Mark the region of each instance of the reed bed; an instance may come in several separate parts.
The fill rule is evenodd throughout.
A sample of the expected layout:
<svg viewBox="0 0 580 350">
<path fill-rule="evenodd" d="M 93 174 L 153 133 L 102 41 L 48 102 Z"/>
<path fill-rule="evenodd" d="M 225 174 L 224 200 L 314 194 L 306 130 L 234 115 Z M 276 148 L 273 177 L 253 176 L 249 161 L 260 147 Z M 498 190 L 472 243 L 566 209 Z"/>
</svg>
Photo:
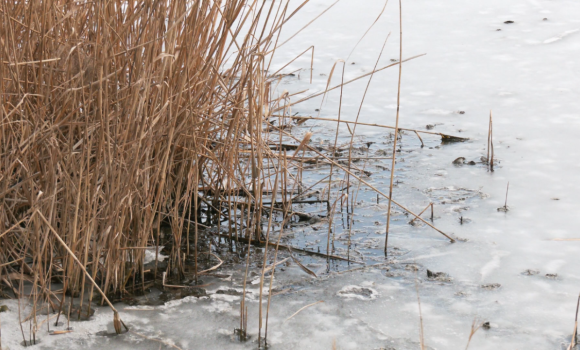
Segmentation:
<svg viewBox="0 0 580 350">
<path fill-rule="evenodd" d="M 41 323 L 37 315 L 46 309 L 74 318 L 90 312 L 91 303 L 108 304 L 114 312 L 114 325 L 118 334 L 126 328 L 111 299 L 144 292 L 147 273 L 161 286 L 179 288 L 179 282 L 187 276 L 195 279 L 220 267 L 222 260 L 209 249 L 200 250 L 200 231 L 212 227 L 222 236 L 248 244 L 257 243 L 276 248 L 273 265 L 267 267 L 267 251 L 263 257 L 261 286 L 265 285 L 265 273 L 275 268 L 282 231 L 274 243 L 269 242 L 274 213 L 282 215 L 282 227 L 294 214 L 291 201 L 305 191 L 300 180 L 305 162 L 322 161 L 346 174 L 391 201 L 389 197 L 356 175 L 351 152 L 346 166 L 333 156 L 309 146 L 310 134 L 298 138 L 286 129 L 297 117 L 289 115 L 291 105 L 290 94 L 275 95 L 281 75 L 268 73 L 281 29 L 307 1 L 290 13 L 286 2 L 237 0 L 219 1 L 111 1 L 79 3 L 60 0 L 17 0 L 2 3 L 0 27 L 0 207 L 0 282 L 19 298 L 25 298 L 33 308 L 22 318 L 31 322 L 28 338 L 32 342 Z M 159 253 L 161 225 L 170 226 L 170 250 L 165 271 L 144 269 L 145 248 L 156 247 Z M 242 298 L 240 313 L 240 334 L 245 337 L 247 309 Z M 326 203 L 330 213 L 349 198 L 330 199 L 330 186 Z M 435 227 L 409 211 L 416 219 Z M 345 84 L 328 88 L 324 94 Z M 321 256 L 332 258 L 330 250 Z M 373 70 L 377 72 L 397 64 Z"/>
<path fill-rule="evenodd" d="M 0 14 L 1 62 L 0 157 L 0 222 L 0 258 L 3 280 L 18 296 L 24 292 L 15 281 L 27 281 L 31 286 L 28 295 L 35 306 L 47 301 L 53 309 L 61 310 L 67 295 L 93 298 L 97 291 L 104 300 L 109 296 L 134 291 L 144 280 L 143 260 L 145 247 L 158 245 L 159 227 L 164 222 L 170 225 L 175 244 L 169 259 L 168 275 L 186 275 L 180 244 L 193 238 L 193 261 L 198 262 L 197 237 L 201 216 L 208 223 L 220 221 L 202 213 L 203 207 L 221 215 L 225 205 L 219 200 L 243 192 L 248 202 L 261 207 L 261 192 L 272 186 L 262 156 L 271 152 L 262 130 L 263 117 L 282 100 L 270 102 L 267 51 L 272 49 L 283 22 L 292 17 L 280 3 L 233 0 L 222 2 L 169 0 L 163 1 L 118 1 L 79 3 L 55 0 L 3 2 Z M 246 220 L 248 230 L 259 230 L 259 216 L 252 214 Z M 51 287 L 52 282 L 59 282 L 63 289 L 57 296 Z M 193 272 L 197 276 L 197 262 Z"/>
</svg>

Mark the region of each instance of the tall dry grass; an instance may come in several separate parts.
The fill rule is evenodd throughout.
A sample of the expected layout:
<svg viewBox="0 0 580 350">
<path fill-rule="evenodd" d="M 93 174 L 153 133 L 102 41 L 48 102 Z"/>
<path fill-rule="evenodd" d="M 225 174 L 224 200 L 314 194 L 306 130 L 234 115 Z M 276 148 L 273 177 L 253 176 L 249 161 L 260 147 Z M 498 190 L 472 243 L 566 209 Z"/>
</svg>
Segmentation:
<svg viewBox="0 0 580 350">
<path fill-rule="evenodd" d="M 271 152 L 263 128 L 263 119 L 285 99 L 270 100 L 270 83 L 276 79 L 267 75 L 272 50 L 284 21 L 292 16 L 280 2 L 236 0 L 220 1 L 102 1 L 81 3 L 61 0 L 16 0 L 2 3 L 0 27 L 0 104 L 0 274 L 17 296 L 25 296 L 17 281 L 26 281 L 32 288 L 26 294 L 37 307 L 47 301 L 54 310 L 61 310 L 67 295 L 93 298 L 97 292 L 108 303 L 107 296 L 126 293 L 142 287 L 144 247 L 159 245 L 159 228 L 162 222 L 170 222 L 174 243 L 167 270 L 170 275 L 183 275 L 187 272 L 180 248 L 183 243 L 195 260 L 194 276 L 198 276 L 198 221 L 212 212 L 219 218 L 233 210 L 232 196 L 243 194 L 253 206 L 260 208 L 263 191 L 271 190 L 270 170 L 263 155 Z M 245 232 L 260 233 L 260 210 L 253 210 L 244 220 Z M 237 234 L 241 223 L 235 219 L 229 234 Z M 51 283 L 62 282 L 62 291 L 54 292 Z"/>
</svg>

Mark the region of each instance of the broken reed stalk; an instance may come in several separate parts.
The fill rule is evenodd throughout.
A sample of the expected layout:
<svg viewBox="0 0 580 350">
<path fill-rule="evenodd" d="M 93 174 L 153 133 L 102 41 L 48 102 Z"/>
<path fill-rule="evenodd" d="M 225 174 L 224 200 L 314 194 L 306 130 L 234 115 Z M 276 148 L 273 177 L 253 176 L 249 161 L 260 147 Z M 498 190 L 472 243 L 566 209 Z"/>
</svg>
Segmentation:
<svg viewBox="0 0 580 350">
<path fill-rule="evenodd" d="M 119 317 L 119 313 L 98 285 L 93 279 L 87 271 L 84 266 L 62 239 L 57 232 L 43 215 L 37 210 L 33 213 L 38 215 L 46 225 L 48 229 L 52 232 L 57 240 L 65 249 L 73 260 L 77 263 L 79 267 L 92 284 L 98 291 L 114 313 L 114 327 L 117 334 L 120 334 L 122 330 L 121 325 L 128 331 L 129 329 Z"/>
<path fill-rule="evenodd" d="M 420 327 L 420 346 L 421 350 L 425 350 L 424 335 L 423 320 L 422 316 L 421 303 L 420 299 L 418 281 L 419 281 L 418 276 L 415 280 L 415 284 L 417 296 L 418 304 L 419 315 Z"/>
<path fill-rule="evenodd" d="M 509 181 L 508 181 L 506 189 L 506 196 L 505 200 L 504 209 L 506 209 L 506 212 L 508 208 L 507 205 L 508 194 L 509 188 Z"/>
<path fill-rule="evenodd" d="M 160 343 L 160 347 L 161 349 L 161 344 L 165 345 L 165 346 L 173 348 L 178 350 L 182 350 L 183 349 L 175 345 L 170 342 L 159 339 L 152 338 L 136 332 L 135 331 L 131 331 L 131 333 L 148 340 Z"/>
<path fill-rule="evenodd" d="M 577 305 L 575 317 L 575 323 L 574 330 L 572 334 L 572 337 L 570 345 L 569 344 L 568 350 L 573 350 L 573 349 L 578 343 L 578 316 L 580 308 L 580 296 L 579 294 Z"/>
<path fill-rule="evenodd" d="M 483 323 L 476 318 L 472 322 L 470 334 L 468 340 L 465 350 L 468 350 L 470 343 L 472 339 L 475 334 L 481 327 Z"/>
<path fill-rule="evenodd" d="M 377 16 L 377 17 L 357 42 L 347 57 L 346 62 L 355 51 L 357 47 L 360 43 L 382 16 L 385 10 L 388 3 L 388 0 L 386 0 L 380 12 Z M 373 69 L 376 69 L 376 65 L 375 68 Z"/>
<path fill-rule="evenodd" d="M 318 117 L 306 116 L 291 116 L 292 119 L 297 119 L 302 121 L 315 120 L 337 122 L 348 124 L 353 124 L 367 126 L 371 126 L 381 128 L 394 129 L 396 127 L 382 124 L 371 123 L 367 123 L 355 121 L 342 120 L 338 121 L 337 119 L 331 118 Z M 417 137 L 419 133 L 440 136 L 444 139 L 451 139 L 461 141 L 465 141 L 469 139 L 465 138 L 436 132 L 421 130 L 406 128 L 398 128 L 399 131 L 407 131 L 417 133 Z M 419 138 L 422 143 L 422 140 L 419 136 Z"/>
<path fill-rule="evenodd" d="M 403 42 L 402 19 L 402 2 L 403 1 L 399 0 L 399 19 L 400 23 L 399 60 L 400 63 L 399 66 L 398 82 L 397 99 L 396 121 L 395 125 L 394 138 L 392 156 L 392 161 L 390 178 L 389 195 L 387 214 L 386 230 L 384 251 L 385 257 L 387 257 L 388 239 L 389 234 L 392 198 L 393 187 L 393 183 L 396 159 L 396 150 L 398 135 L 399 118 L 400 110 L 400 96 L 401 88 L 402 66 L 402 48 Z"/>
<path fill-rule="evenodd" d="M 430 204 L 431 208 L 431 216 L 430 218 L 432 223 L 434 220 L 434 204 L 432 203 Z"/>
<path fill-rule="evenodd" d="M 331 73 L 329 76 L 327 86 L 329 85 L 332 77 L 332 74 L 337 63 L 342 63 L 343 67 L 341 77 L 341 84 L 339 105 L 338 114 L 338 120 L 336 128 L 335 138 L 333 147 L 331 148 L 332 156 L 334 156 L 337 148 L 337 144 L 340 124 L 341 113 L 342 107 L 343 89 L 344 77 L 345 68 L 346 64 L 344 60 L 338 60 L 333 66 Z M 329 223 L 328 228 L 327 251 L 327 255 L 330 255 L 330 237 L 332 229 L 332 220 L 334 211 L 336 207 L 337 202 L 335 201 L 334 205 L 331 210 L 328 210 L 328 215 Z M 332 184 L 332 177 L 335 164 L 331 163 L 327 199 L 327 206 L 330 207 L 330 200 Z M 328 257 L 327 262 L 328 270 L 330 267 L 330 260 Z"/>
<path fill-rule="evenodd" d="M 308 250 L 295 247 L 288 245 L 279 244 L 279 248 L 285 248 L 285 249 L 298 251 L 304 254 L 306 254 L 321 257 L 326 259 L 330 259 L 342 261 L 350 263 L 363 264 L 365 263 L 358 261 L 352 260 L 339 256 L 333 255 L 329 255 L 315 251 Z M 259 244 L 261 243 L 256 240 L 250 242 L 249 239 L 240 237 L 238 242 L 241 242 L 261 247 L 266 245 Z M 269 247 L 275 247 L 278 245 L 269 242 Z M 220 235 L 220 237 L 225 238 L 230 238 L 226 235 Z M 290 216 L 287 217 L 290 219 Z"/>
<path fill-rule="evenodd" d="M 433 203 L 430 203 L 417 215 L 420 216 L 428 209 L 431 208 L 431 221 L 433 221 Z M 409 222 L 412 223 L 418 218 L 414 218 Z"/>
<path fill-rule="evenodd" d="M 291 319 L 304 310 L 306 310 L 305 309 L 320 303 L 324 303 L 325 302 L 321 300 L 307 305 L 301 308 L 289 317 L 283 321 L 285 322 L 289 321 Z"/>
<path fill-rule="evenodd" d="M 490 152 L 491 130 L 491 110 L 490 112 L 490 117 L 488 123 L 488 131 L 487 148 L 487 152 L 486 161 L 488 162 L 488 166 L 489 168 Z"/>
<path fill-rule="evenodd" d="M 258 344 L 260 344 L 263 318 L 262 315 L 262 306 L 263 290 L 268 254 L 268 248 L 270 233 L 272 225 L 272 221 L 274 216 L 273 213 L 274 206 L 271 206 L 269 215 L 269 219 L 267 228 L 263 260 L 262 264 L 262 268 L 260 280 L 259 305 L 259 323 Z M 272 203 L 276 203 L 276 197 L 278 186 L 278 181 L 280 173 L 282 166 L 280 160 L 278 163 L 278 171 L 276 171 L 276 176 L 273 189 L 272 198 Z"/>
<path fill-rule="evenodd" d="M 492 116 L 492 112 L 490 111 L 489 123 L 488 136 L 488 144 L 487 159 L 489 167 L 489 169 L 492 173 L 494 170 L 493 168 L 494 164 L 494 158 L 493 137 L 493 127 Z"/>
<path fill-rule="evenodd" d="M 331 250 L 330 247 L 332 228 L 334 215 L 338 201 L 342 201 L 346 195 L 347 194 L 343 194 L 338 198 L 337 198 L 333 204 L 328 212 L 328 226 L 327 245 L 326 249 L 327 253 L 327 271 L 330 271 Z M 350 262 L 350 258 L 346 260 Z"/>
</svg>

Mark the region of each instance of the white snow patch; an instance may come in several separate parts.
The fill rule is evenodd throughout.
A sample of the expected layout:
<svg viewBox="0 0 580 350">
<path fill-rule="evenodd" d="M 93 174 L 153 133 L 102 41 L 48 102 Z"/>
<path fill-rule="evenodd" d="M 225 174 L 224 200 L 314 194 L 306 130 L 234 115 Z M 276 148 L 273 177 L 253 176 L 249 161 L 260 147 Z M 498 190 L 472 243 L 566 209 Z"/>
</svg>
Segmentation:
<svg viewBox="0 0 580 350">
<path fill-rule="evenodd" d="M 136 310 L 140 311 L 144 310 L 151 311 L 155 310 L 155 307 L 151 306 L 147 306 L 138 305 L 134 306 L 130 306 L 124 307 L 124 310 Z"/>
<path fill-rule="evenodd" d="M 196 303 L 198 298 L 193 296 L 189 296 L 178 300 L 174 300 L 167 302 L 160 308 L 164 309 L 173 308 L 177 306 L 179 306 L 186 303 Z"/>
<path fill-rule="evenodd" d="M 560 40 L 569 35 L 577 32 L 580 31 L 580 29 L 576 29 L 572 30 L 566 31 L 554 37 L 547 39 L 542 43 L 544 44 L 549 44 Z"/>
<path fill-rule="evenodd" d="M 415 92 L 411 93 L 411 95 L 418 96 L 431 96 L 435 94 L 431 91 L 417 91 L 419 92 Z"/>
<path fill-rule="evenodd" d="M 228 302 L 233 302 L 239 300 L 240 300 L 240 296 L 231 295 L 225 294 L 213 294 L 209 297 L 212 299 L 216 300 L 220 300 Z"/>
<path fill-rule="evenodd" d="M 203 305 L 202 307 L 207 310 L 211 312 L 218 313 L 222 313 L 229 312 L 233 310 L 231 304 L 227 302 L 217 300 L 208 305 Z"/>
<path fill-rule="evenodd" d="M 428 109 L 423 112 L 424 114 L 439 115 L 450 115 L 454 113 L 453 111 L 438 109 Z"/>
<path fill-rule="evenodd" d="M 375 299 L 379 296 L 379 292 L 373 288 L 353 285 L 349 285 L 342 288 L 336 295 L 346 298 L 355 298 L 361 300 L 371 300 Z"/>
<path fill-rule="evenodd" d="M 495 270 L 500 267 L 501 263 L 501 258 L 505 256 L 509 255 L 509 252 L 503 251 L 496 251 L 498 252 L 494 252 L 494 256 L 493 256 L 492 260 L 491 260 L 481 268 L 480 272 L 482 276 L 481 278 L 482 282 L 487 277 Z"/>
<path fill-rule="evenodd" d="M 155 248 L 149 248 L 145 250 L 144 264 L 146 264 L 155 261 L 155 249 L 157 248 L 153 247 Z M 164 261 L 167 257 L 168 256 L 159 253 L 158 256 L 158 261 Z M 164 247 L 165 246 L 159 246 L 159 251 L 161 251 Z"/>
</svg>

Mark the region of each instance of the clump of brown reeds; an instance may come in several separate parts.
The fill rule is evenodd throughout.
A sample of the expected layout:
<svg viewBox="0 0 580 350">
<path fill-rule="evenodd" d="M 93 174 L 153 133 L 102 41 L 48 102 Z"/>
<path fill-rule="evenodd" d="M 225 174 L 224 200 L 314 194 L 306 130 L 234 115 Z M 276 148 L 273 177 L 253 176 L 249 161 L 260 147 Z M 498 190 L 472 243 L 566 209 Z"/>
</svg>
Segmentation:
<svg viewBox="0 0 580 350">
<path fill-rule="evenodd" d="M 36 325 L 36 309 L 47 302 L 55 310 L 63 310 L 67 296 L 77 296 L 91 304 L 96 290 L 106 297 L 144 289 L 143 248 L 159 245 L 159 227 L 163 221 L 171 226 L 173 243 L 167 273 L 179 276 L 198 273 L 197 227 L 203 215 L 206 222 L 220 223 L 220 216 L 233 210 L 232 193 L 248 197 L 247 206 L 261 207 L 262 191 L 272 190 L 268 162 L 262 156 L 271 151 L 261 125 L 272 109 L 285 100 L 270 101 L 269 58 L 264 54 L 273 48 L 281 27 L 293 15 L 277 2 L 165 0 L 167 1 L 72 3 L 58 0 L 4 2 L 0 10 L 0 270 L 4 282 L 12 287 L 16 295 L 24 296 L 16 281 L 26 280 L 32 290 L 27 295 L 34 306 L 31 321 Z M 260 210 L 248 211 L 244 231 L 260 235 Z M 189 253 L 194 254 L 194 271 L 187 269 L 180 248 L 185 243 Z M 242 223 L 231 224 L 230 235 L 236 234 Z M 115 311 L 115 327 L 119 333 L 122 322 Z M 58 283 L 60 292 L 51 286 Z M 189 252 L 191 237 L 193 252 Z"/>
</svg>

